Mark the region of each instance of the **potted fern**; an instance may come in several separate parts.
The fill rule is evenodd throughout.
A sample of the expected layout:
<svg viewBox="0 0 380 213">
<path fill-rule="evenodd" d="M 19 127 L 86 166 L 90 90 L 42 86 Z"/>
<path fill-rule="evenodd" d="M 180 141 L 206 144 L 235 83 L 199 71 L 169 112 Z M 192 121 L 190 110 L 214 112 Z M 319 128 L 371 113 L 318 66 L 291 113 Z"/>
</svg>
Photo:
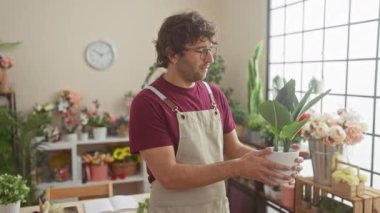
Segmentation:
<svg viewBox="0 0 380 213">
<path fill-rule="evenodd" d="M 278 93 L 275 100 L 266 101 L 259 105 L 259 110 L 261 115 L 269 124 L 274 135 L 273 148 L 274 151 L 268 157 L 269 160 L 283 163 L 290 166 L 294 164 L 294 159 L 298 158 L 298 151 L 292 150 L 290 149 L 291 145 L 295 140 L 296 136 L 299 131 L 305 124 L 308 120 L 308 118 L 302 120 L 301 116 L 315 104 L 330 92 L 330 90 L 320 94 L 313 99 L 309 101 L 308 100 L 312 92 L 312 87 L 308 90 L 299 102 L 295 93 L 295 80 L 292 79 L 286 83 L 282 89 Z M 287 171 L 286 174 L 290 175 L 291 171 Z"/>
</svg>

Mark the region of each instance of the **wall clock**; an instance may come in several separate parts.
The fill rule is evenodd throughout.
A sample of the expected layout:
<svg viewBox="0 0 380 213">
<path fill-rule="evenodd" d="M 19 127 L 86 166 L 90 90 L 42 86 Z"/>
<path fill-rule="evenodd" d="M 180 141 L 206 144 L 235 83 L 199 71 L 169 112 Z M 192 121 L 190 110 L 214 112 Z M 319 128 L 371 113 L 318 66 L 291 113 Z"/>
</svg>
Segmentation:
<svg viewBox="0 0 380 213">
<path fill-rule="evenodd" d="M 85 54 L 85 58 L 88 65 L 97 70 L 104 70 L 110 67 L 113 63 L 115 56 L 115 52 L 113 46 L 109 43 L 105 41 L 99 40 L 100 41 L 95 41 L 89 44 L 86 49 Z"/>
</svg>

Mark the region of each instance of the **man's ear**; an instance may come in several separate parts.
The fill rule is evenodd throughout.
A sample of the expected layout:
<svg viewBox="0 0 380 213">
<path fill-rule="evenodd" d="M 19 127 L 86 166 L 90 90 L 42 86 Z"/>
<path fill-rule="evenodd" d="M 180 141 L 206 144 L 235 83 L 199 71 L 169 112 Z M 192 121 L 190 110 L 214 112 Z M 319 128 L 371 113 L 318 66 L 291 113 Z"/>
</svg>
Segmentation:
<svg viewBox="0 0 380 213">
<path fill-rule="evenodd" d="M 174 64 L 177 63 L 179 56 L 179 54 L 175 53 L 170 49 L 167 50 L 167 55 L 170 62 Z"/>
</svg>

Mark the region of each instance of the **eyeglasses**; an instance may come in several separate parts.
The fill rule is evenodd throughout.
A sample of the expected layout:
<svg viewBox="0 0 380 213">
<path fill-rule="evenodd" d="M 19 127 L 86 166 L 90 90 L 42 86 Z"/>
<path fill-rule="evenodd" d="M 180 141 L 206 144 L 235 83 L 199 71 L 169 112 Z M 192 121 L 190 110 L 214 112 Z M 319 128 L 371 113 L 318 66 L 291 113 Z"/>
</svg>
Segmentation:
<svg viewBox="0 0 380 213">
<path fill-rule="evenodd" d="M 215 56 L 217 52 L 217 47 L 215 46 L 213 46 L 209 48 L 203 48 L 205 47 L 199 48 L 186 48 L 183 50 L 188 51 L 193 51 L 200 54 L 200 59 L 203 60 L 206 58 L 207 54 L 209 54 L 209 53 L 213 56 Z"/>
</svg>

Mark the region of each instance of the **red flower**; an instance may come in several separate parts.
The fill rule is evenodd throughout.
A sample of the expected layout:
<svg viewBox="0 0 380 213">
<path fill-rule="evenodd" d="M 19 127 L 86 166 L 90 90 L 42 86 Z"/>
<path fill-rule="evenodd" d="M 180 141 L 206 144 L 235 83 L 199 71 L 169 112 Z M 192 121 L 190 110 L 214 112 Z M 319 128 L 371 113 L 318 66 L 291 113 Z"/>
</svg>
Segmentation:
<svg viewBox="0 0 380 213">
<path fill-rule="evenodd" d="M 301 121 L 309 118 L 310 116 L 310 114 L 306 113 L 305 113 L 300 116 L 298 121 Z"/>
</svg>

